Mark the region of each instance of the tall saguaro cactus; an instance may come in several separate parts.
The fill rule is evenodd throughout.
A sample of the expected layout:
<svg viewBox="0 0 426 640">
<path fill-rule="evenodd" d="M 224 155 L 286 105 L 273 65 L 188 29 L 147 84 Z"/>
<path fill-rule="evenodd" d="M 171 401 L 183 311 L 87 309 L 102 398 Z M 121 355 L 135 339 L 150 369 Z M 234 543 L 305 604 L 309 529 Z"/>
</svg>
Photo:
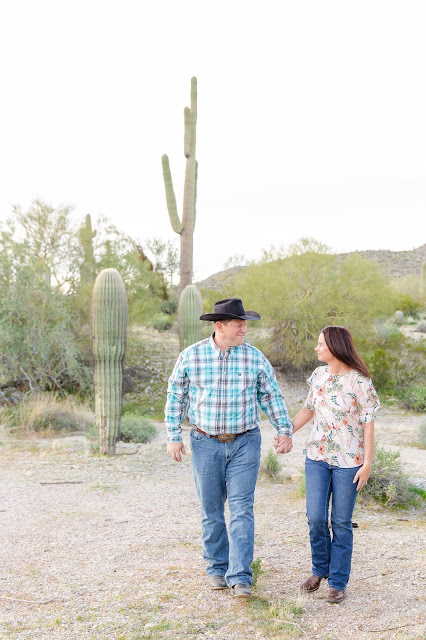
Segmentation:
<svg viewBox="0 0 426 640">
<path fill-rule="evenodd" d="M 199 319 L 203 312 L 203 305 L 201 295 L 199 291 L 195 285 L 187 285 L 180 296 L 178 313 L 179 319 L 180 347 L 181 351 L 190 345 L 202 339 L 202 321 Z"/>
<path fill-rule="evenodd" d="M 126 294 L 123 281 L 118 271 L 112 267 L 101 271 L 97 277 L 93 288 L 91 312 L 92 347 L 95 364 L 94 374 L 95 388 L 95 407 L 96 423 L 99 430 L 100 444 L 100 454 L 113 455 L 119 431 L 122 403 L 122 365 L 125 352 L 128 312 Z"/>
<path fill-rule="evenodd" d="M 196 134 L 197 112 L 197 77 L 191 77 L 191 108 L 185 107 L 184 112 L 184 154 L 186 158 L 186 165 L 182 216 L 182 220 L 179 219 L 169 163 L 168 155 L 162 155 L 162 162 L 167 204 L 170 219 L 173 230 L 180 235 L 181 240 L 180 263 L 180 275 L 179 296 L 187 285 L 192 283 L 193 271 L 193 235 L 195 226 L 196 210 L 196 200 L 198 165 L 196 158 Z"/>
<path fill-rule="evenodd" d="M 93 245 L 93 239 L 96 235 L 96 230 L 92 230 L 91 219 L 90 214 L 87 214 L 85 220 L 85 225 L 79 230 L 79 237 L 83 252 L 83 261 L 80 269 L 81 281 L 83 285 L 87 283 L 93 284 L 93 281 L 95 277 L 95 268 L 96 270 Z"/>
</svg>

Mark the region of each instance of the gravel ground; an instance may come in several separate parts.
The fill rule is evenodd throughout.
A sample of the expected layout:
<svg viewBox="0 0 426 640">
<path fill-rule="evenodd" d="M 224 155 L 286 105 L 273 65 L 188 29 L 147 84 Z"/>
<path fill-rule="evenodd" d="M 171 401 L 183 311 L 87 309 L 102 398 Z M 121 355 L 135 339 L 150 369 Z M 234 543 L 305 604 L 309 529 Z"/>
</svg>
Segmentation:
<svg viewBox="0 0 426 640">
<path fill-rule="evenodd" d="M 424 514 L 413 512 L 387 512 L 377 507 L 357 506 L 353 568 L 345 602 L 332 606 L 325 601 L 327 586 L 323 583 L 316 594 L 301 596 L 298 585 L 311 570 L 304 502 L 298 495 L 297 481 L 303 465 L 302 448 L 306 433 L 296 433 L 294 451 L 283 459 L 286 481 L 276 485 L 261 475 L 256 493 L 256 526 L 255 557 L 261 558 L 264 572 L 260 577 L 251 603 L 235 603 L 228 592 L 211 592 L 206 585 L 200 535 L 199 506 L 192 479 L 190 450 L 181 465 L 173 462 L 165 456 L 165 437 L 163 431 L 151 445 L 121 445 L 118 456 L 108 459 L 93 455 L 85 436 L 6 443 L 0 450 L 1 477 L 0 496 L 1 547 L 0 554 L 0 638 L 19 640 L 135 640 L 143 638 L 191 638 L 198 634 L 207 639 L 317 638 L 323 640 L 405 639 L 426 638 L 425 589 Z M 376 426 L 379 440 L 392 448 L 413 440 L 419 417 L 384 411 Z M 426 480 L 426 451 L 404 446 L 402 460 L 410 475 Z M 263 423 L 263 456 L 272 445 L 273 428 Z M 292 603 L 300 609 L 294 613 L 268 606 L 277 601 Z M 297 405 L 299 392 L 296 388 L 291 402 Z"/>
</svg>

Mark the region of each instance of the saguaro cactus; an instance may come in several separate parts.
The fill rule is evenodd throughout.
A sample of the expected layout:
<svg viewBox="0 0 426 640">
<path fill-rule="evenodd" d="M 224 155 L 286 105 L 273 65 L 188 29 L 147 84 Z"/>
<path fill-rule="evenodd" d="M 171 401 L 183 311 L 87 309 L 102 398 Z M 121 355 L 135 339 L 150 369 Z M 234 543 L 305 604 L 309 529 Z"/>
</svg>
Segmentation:
<svg viewBox="0 0 426 640">
<path fill-rule="evenodd" d="M 95 386 L 95 407 L 96 423 L 99 430 L 100 444 L 100 454 L 113 455 L 119 431 L 122 403 L 122 364 L 125 352 L 128 313 L 126 295 L 123 281 L 118 271 L 112 267 L 101 271 L 97 277 L 93 288 L 91 312 L 92 347 L 95 364 L 94 376 Z"/>
<path fill-rule="evenodd" d="M 187 285 L 180 296 L 178 313 L 179 319 L 180 347 L 181 350 L 192 344 L 202 339 L 202 322 L 199 318 L 203 311 L 203 305 L 201 295 L 199 291 L 195 285 Z"/>
<path fill-rule="evenodd" d="M 92 230 L 91 219 L 90 214 L 87 214 L 85 220 L 85 225 L 80 229 L 79 234 L 80 241 L 83 251 L 83 261 L 80 270 L 82 284 L 88 283 L 92 284 L 95 277 L 95 268 L 96 270 L 93 245 L 93 239 L 96 235 L 96 230 Z"/>
<path fill-rule="evenodd" d="M 162 162 L 167 204 L 170 219 L 173 230 L 180 235 L 181 240 L 180 263 L 180 275 L 179 296 L 187 285 L 191 284 L 193 275 L 193 234 L 195 226 L 196 210 L 196 199 L 198 164 L 196 160 L 196 134 L 197 112 L 197 80 L 195 76 L 191 80 L 191 108 L 185 107 L 184 112 L 184 153 L 186 159 L 182 221 L 179 219 L 169 163 L 168 155 L 162 155 Z"/>
</svg>

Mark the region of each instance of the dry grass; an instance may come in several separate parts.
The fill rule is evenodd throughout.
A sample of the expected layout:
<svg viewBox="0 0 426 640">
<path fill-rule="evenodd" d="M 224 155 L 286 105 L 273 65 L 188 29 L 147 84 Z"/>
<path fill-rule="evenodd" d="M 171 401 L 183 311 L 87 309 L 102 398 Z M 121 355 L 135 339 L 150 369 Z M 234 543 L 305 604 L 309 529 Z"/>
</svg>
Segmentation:
<svg viewBox="0 0 426 640">
<path fill-rule="evenodd" d="M 73 397 L 62 398 L 55 394 L 40 394 L 36 396 L 31 396 L 21 402 L 18 406 L 5 408 L 1 416 L 3 425 L 11 433 L 18 435 L 30 434 L 36 432 L 42 435 L 60 431 L 79 431 L 88 432 L 95 428 L 95 416 L 88 406 L 77 402 Z"/>
</svg>

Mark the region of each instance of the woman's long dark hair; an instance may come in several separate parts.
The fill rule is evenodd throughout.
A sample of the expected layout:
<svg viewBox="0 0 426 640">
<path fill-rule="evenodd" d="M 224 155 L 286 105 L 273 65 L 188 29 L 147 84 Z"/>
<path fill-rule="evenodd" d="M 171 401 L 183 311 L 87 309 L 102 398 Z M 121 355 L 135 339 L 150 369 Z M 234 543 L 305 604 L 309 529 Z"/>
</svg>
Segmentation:
<svg viewBox="0 0 426 640">
<path fill-rule="evenodd" d="M 325 341 L 332 355 L 340 361 L 354 369 L 367 378 L 371 377 L 366 365 L 358 354 L 355 348 L 352 337 L 348 329 L 340 326 L 327 326 L 320 331 L 324 336 Z"/>
</svg>

